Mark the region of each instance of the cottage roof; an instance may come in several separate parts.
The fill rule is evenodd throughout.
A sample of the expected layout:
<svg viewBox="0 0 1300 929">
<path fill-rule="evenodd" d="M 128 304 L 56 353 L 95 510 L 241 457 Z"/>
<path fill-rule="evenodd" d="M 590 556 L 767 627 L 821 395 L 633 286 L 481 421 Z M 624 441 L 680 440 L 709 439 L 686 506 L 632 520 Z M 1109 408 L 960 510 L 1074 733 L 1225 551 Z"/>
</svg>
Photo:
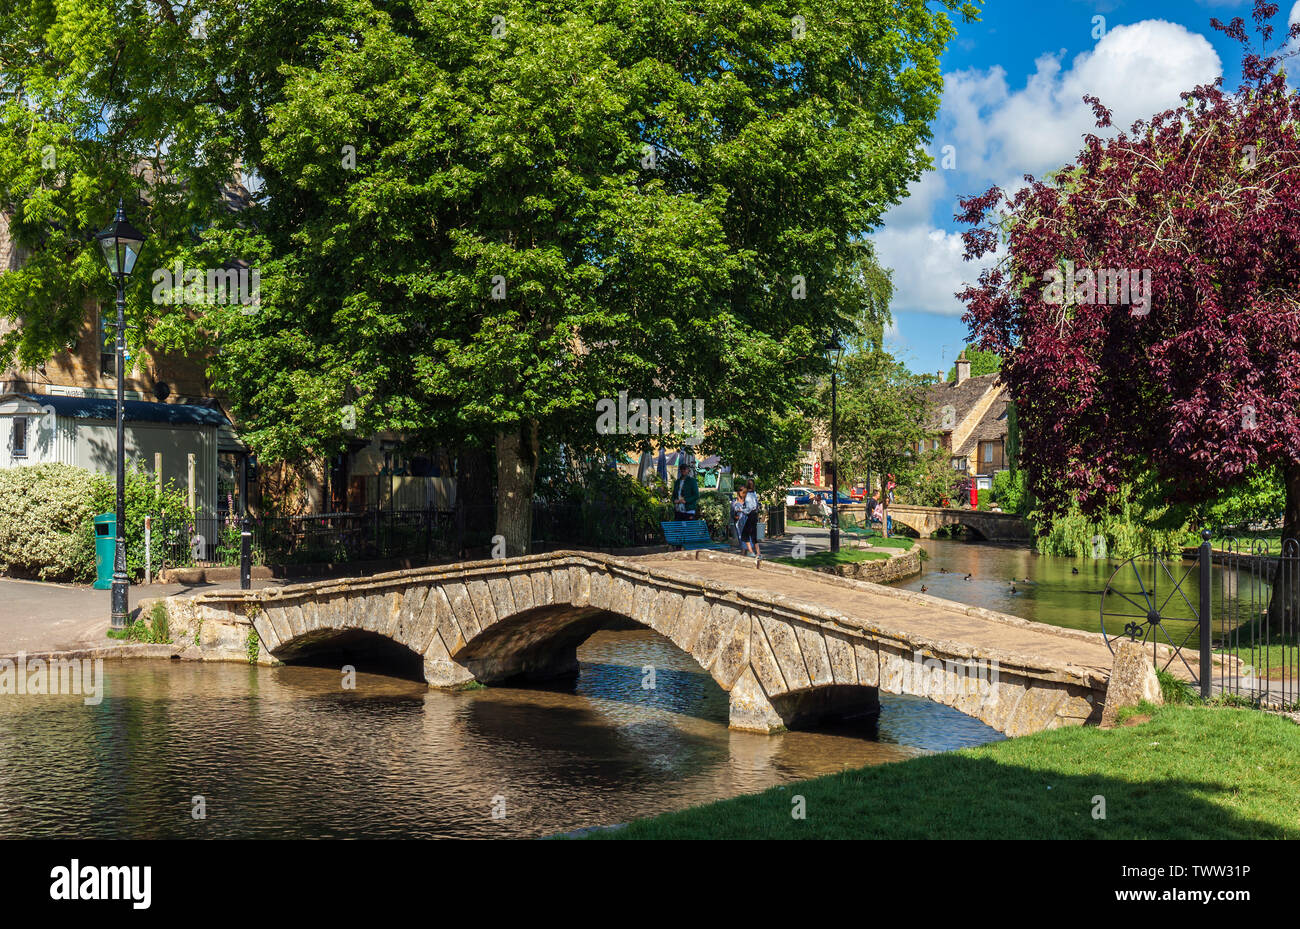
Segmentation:
<svg viewBox="0 0 1300 929">
<path fill-rule="evenodd" d="M 1008 400 L 995 400 L 972 430 L 955 454 L 963 457 L 977 454 L 979 441 L 992 441 L 1005 438 L 1008 433 Z"/>
<path fill-rule="evenodd" d="M 930 418 L 927 424 L 929 428 L 938 431 L 950 431 L 943 429 L 944 407 L 952 406 L 956 414 L 954 424 L 960 424 L 972 411 L 989 390 L 997 388 L 998 373 L 983 375 L 969 377 L 960 383 L 948 382 L 931 385 L 927 396 L 930 409 Z"/>
<path fill-rule="evenodd" d="M 198 405 L 126 400 L 124 404 L 124 421 L 129 422 L 142 422 L 163 423 L 176 426 L 227 426 L 231 423 L 220 410 Z M 0 397 L 0 401 L 11 398 L 20 398 L 43 406 L 48 405 L 55 410 L 56 415 L 78 419 L 116 421 L 116 399 L 96 397 L 73 397 L 38 394 L 9 394 Z"/>
</svg>

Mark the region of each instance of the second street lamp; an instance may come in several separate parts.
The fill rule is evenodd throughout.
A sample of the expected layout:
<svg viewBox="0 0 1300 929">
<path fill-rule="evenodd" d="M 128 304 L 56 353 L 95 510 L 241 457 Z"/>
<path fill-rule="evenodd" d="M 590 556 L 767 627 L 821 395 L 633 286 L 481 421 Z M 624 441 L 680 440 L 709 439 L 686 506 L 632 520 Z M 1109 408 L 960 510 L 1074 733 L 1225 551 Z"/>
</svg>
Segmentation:
<svg viewBox="0 0 1300 929">
<path fill-rule="evenodd" d="M 832 400 L 831 423 L 832 454 L 831 465 L 832 491 L 832 512 L 830 534 L 830 551 L 837 554 L 840 549 L 840 533 L 838 515 L 837 418 L 837 377 L 839 365 L 843 351 L 843 346 L 839 339 L 835 338 L 826 347 L 832 355 Z"/>
<path fill-rule="evenodd" d="M 125 279 L 132 272 L 146 236 L 126 221 L 123 204 L 120 199 L 114 221 L 96 236 L 116 285 L 116 331 L 115 361 L 117 378 L 116 401 L 116 531 L 114 569 L 111 591 L 111 628 L 118 629 L 125 628 L 128 611 L 128 593 L 129 579 L 126 572 L 125 537 L 125 443 L 124 420 L 125 304 L 124 291 Z"/>
</svg>

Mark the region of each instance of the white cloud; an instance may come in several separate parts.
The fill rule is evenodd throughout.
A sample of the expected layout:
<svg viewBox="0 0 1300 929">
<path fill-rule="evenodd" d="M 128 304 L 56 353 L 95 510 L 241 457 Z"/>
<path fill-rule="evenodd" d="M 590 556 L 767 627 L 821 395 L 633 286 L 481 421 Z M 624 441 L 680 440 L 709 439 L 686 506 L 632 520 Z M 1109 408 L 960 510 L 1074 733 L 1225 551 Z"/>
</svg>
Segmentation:
<svg viewBox="0 0 1300 929">
<path fill-rule="evenodd" d="M 881 230 L 873 236 L 881 261 L 894 270 L 895 310 L 960 315 L 965 307 L 952 295 L 977 277 L 981 267 L 963 262 L 960 234 L 935 225 L 935 215 L 945 226 L 957 208 L 958 197 L 981 193 L 996 182 L 1008 193 L 1021 185 L 1024 173 L 1040 177 L 1077 157 L 1087 133 L 1111 134 L 1180 103 L 1179 94 L 1222 74 L 1222 63 L 1207 39 L 1173 22 L 1149 20 L 1112 27 L 1091 50 L 1078 54 L 1065 67 L 1063 51 L 1041 54 L 1023 87 L 1013 90 L 1002 67 L 945 74 L 944 97 L 932 154 L 938 162 L 945 144 L 956 146 L 956 169 L 930 172 L 912 187 L 912 198 L 890 211 Z M 1112 110 L 1113 130 L 1097 131 L 1091 108 L 1081 97 L 1094 94 Z M 1298 1 L 1291 15 L 1300 13 Z"/>
<path fill-rule="evenodd" d="M 963 246 L 959 232 L 949 232 L 926 225 L 896 228 L 887 226 L 873 237 L 879 258 L 884 265 L 893 269 L 895 295 L 892 305 L 893 311 L 915 311 L 959 316 L 965 307 L 953 296 L 967 276 L 975 277 L 962 259 Z"/>
<path fill-rule="evenodd" d="M 1039 176 L 1075 158 L 1082 147 L 1083 134 L 1097 131 L 1091 109 L 1081 98 L 1087 93 L 1097 97 L 1112 110 L 1114 126 L 1126 130 L 1133 122 L 1179 104 L 1179 94 L 1222 74 L 1222 63 L 1207 38 L 1164 20 L 1147 20 L 1135 24 L 1114 26 L 1091 50 L 1075 56 L 1068 70 L 1063 67 L 1061 52 L 1041 54 L 1024 87 L 1011 93 L 1001 67 L 985 72 L 962 71 L 946 76 L 944 110 L 951 120 L 950 133 L 959 157 L 991 178 L 1028 173 Z"/>
<path fill-rule="evenodd" d="M 931 219 L 934 207 L 937 202 L 951 198 L 945 176 L 948 172 L 937 169 L 926 172 L 918 181 L 910 184 L 908 197 L 889 211 L 887 222 L 893 225 L 914 225 L 928 223 Z M 931 154 L 937 165 L 941 162 L 943 155 L 937 148 Z"/>
</svg>

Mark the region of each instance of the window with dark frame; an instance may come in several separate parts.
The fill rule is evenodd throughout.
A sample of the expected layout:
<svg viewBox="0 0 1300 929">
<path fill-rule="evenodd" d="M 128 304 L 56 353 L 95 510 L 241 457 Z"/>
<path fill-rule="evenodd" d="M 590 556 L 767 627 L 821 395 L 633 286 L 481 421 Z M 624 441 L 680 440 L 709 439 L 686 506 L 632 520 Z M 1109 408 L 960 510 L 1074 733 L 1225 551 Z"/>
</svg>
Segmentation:
<svg viewBox="0 0 1300 929">
<path fill-rule="evenodd" d="M 102 311 L 99 315 L 100 372 L 103 377 L 116 377 L 116 333 L 115 321 Z"/>
<path fill-rule="evenodd" d="M 15 417 L 13 421 L 12 438 L 12 458 L 27 458 L 27 450 L 28 422 L 26 417 Z"/>
</svg>

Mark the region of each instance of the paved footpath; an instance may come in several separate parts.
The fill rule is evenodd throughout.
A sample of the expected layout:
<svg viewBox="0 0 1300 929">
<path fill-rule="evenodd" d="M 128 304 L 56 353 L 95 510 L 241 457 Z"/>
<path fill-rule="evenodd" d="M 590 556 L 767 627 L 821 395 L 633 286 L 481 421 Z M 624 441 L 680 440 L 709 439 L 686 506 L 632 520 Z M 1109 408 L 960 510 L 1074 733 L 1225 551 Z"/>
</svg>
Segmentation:
<svg viewBox="0 0 1300 929">
<path fill-rule="evenodd" d="M 657 572 L 706 579 L 734 590 L 744 588 L 801 601 L 837 612 L 866 626 L 904 635 L 965 644 L 981 651 L 995 649 L 1027 659 L 1030 664 L 1044 659 L 1109 673 L 1114 659 L 1101 636 L 1033 622 L 917 593 L 881 586 L 878 593 L 822 581 L 812 572 L 788 572 L 784 566 L 765 563 L 757 570 L 751 558 L 739 564 L 736 559 L 700 560 L 649 557 L 638 559 L 638 563 Z"/>
<path fill-rule="evenodd" d="M 111 608 L 110 591 L 82 586 L 0 578 L 0 656 L 12 655 L 18 652 L 37 653 L 99 647 L 115 644 L 107 635 Z M 129 588 L 129 607 L 135 612 L 140 600 L 182 594 L 192 594 L 215 589 L 237 587 L 238 582 L 201 585 L 161 584 Z M 283 581 L 253 581 L 254 588 L 283 583 Z"/>
</svg>

